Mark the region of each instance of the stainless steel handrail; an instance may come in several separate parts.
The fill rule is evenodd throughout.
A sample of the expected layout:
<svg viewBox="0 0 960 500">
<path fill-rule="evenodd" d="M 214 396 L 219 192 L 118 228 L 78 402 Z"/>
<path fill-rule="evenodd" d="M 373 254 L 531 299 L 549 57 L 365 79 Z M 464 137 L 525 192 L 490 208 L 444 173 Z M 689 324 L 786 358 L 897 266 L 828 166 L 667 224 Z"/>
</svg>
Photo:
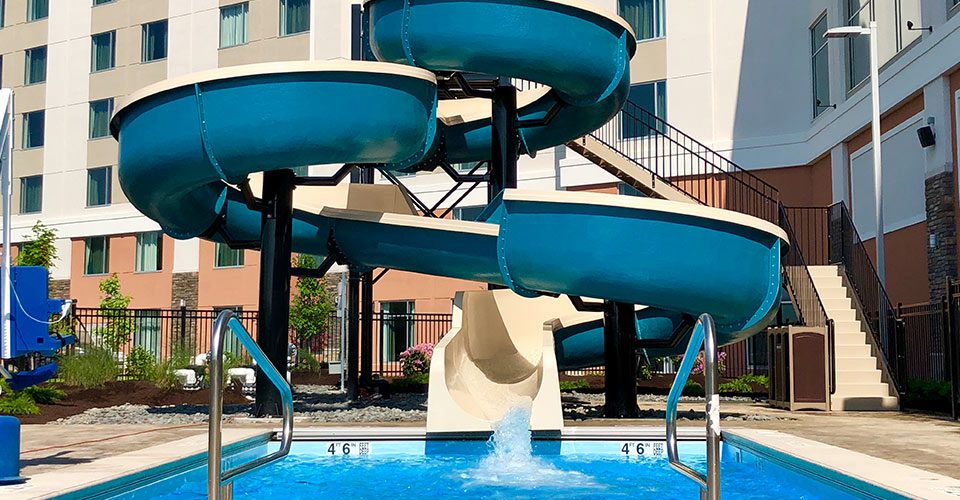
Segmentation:
<svg viewBox="0 0 960 500">
<path fill-rule="evenodd" d="M 209 365 L 210 389 L 210 400 L 208 434 L 208 498 L 214 500 L 228 499 L 232 497 L 232 484 L 230 480 L 251 470 L 286 456 L 289 452 L 291 446 L 293 430 L 293 405 L 292 392 L 284 377 L 280 374 L 242 325 L 231 310 L 224 310 L 217 315 L 213 327 Z M 280 450 L 222 472 L 222 433 L 223 367 L 223 345 L 225 334 L 228 330 L 232 332 L 256 362 L 262 372 L 277 389 L 280 394 L 283 413 L 283 422 Z"/>
<path fill-rule="evenodd" d="M 710 314 L 701 314 L 695 326 L 669 394 L 666 411 L 666 435 L 669 463 L 675 469 L 700 485 L 702 499 L 720 500 L 720 473 L 719 468 L 721 431 L 720 422 L 719 397 L 717 393 L 717 352 L 714 322 Z M 677 408 L 680 397 L 690 375 L 702 344 L 704 352 L 704 365 L 706 409 L 706 447 L 707 471 L 705 475 L 681 462 L 679 457 L 677 445 Z"/>
</svg>

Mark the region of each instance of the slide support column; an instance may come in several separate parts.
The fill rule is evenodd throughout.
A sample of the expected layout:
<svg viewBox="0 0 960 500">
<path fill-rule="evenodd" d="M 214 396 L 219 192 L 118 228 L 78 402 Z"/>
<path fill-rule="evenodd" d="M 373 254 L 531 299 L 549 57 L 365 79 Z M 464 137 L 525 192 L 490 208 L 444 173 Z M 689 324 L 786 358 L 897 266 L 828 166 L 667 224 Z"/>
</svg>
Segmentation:
<svg viewBox="0 0 960 500">
<path fill-rule="evenodd" d="M 637 364 L 634 347 L 637 336 L 634 305 L 617 302 L 605 301 L 603 309 L 604 317 L 605 396 L 604 413 L 605 418 L 635 418 L 640 414 L 637 402 Z"/>
<path fill-rule="evenodd" d="M 370 385 L 372 381 L 373 341 L 373 310 L 374 306 L 373 291 L 373 274 L 371 269 L 361 273 L 360 299 L 361 303 L 359 311 L 361 315 L 360 334 L 361 361 L 360 366 L 360 385 L 365 387 Z M 374 184 L 374 169 L 370 167 L 363 167 L 360 174 L 360 184 Z"/>
<path fill-rule="evenodd" d="M 347 308 L 348 321 L 347 330 L 347 368 L 346 387 L 348 399 L 355 400 L 359 394 L 359 368 L 360 352 L 359 348 L 360 330 L 360 318 L 358 309 L 360 302 L 361 274 L 357 269 L 351 266 L 348 273 Z"/>
<path fill-rule="evenodd" d="M 258 344 L 278 372 L 285 373 L 287 368 L 290 302 L 292 219 L 293 204 L 292 199 L 295 177 L 292 171 L 283 169 L 264 173 L 262 198 L 265 205 L 261 225 L 260 281 L 259 298 Z M 279 393 L 275 387 L 267 382 L 267 377 L 258 366 L 256 391 L 255 416 L 260 417 L 281 415 L 281 401 Z"/>
<path fill-rule="evenodd" d="M 498 83 L 493 92 L 492 105 L 492 147 L 490 167 L 490 179 L 488 183 L 488 201 L 491 200 L 503 190 L 517 187 L 517 162 L 519 154 L 519 140 L 517 124 L 517 88 L 508 83 Z"/>
</svg>

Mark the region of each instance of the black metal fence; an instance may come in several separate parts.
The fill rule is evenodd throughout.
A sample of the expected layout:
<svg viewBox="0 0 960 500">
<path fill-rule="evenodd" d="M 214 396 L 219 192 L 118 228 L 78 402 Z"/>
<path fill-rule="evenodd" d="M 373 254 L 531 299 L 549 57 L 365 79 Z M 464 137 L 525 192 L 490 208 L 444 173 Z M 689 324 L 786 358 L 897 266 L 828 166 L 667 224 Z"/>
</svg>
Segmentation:
<svg viewBox="0 0 960 500">
<path fill-rule="evenodd" d="M 436 345 L 440 340 L 452 327 L 452 315 L 441 313 L 393 313 L 375 312 L 373 318 L 373 347 L 372 352 L 376 354 L 372 361 L 373 373 L 385 377 L 397 377 L 403 375 L 401 357 L 402 351 L 420 344 L 429 344 Z"/>
<path fill-rule="evenodd" d="M 945 296 L 940 302 L 904 306 L 898 303 L 897 314 L 903 326 L 894 333 L 901 348 L 898 377 L 904 381 L 904 389 L 901 393 L 901 407 L 910 409 L 927 410 L 950 413 L 954 419 L 960 419 L 960 320 L 960 284 L 951 281 Z"/>
</svg>

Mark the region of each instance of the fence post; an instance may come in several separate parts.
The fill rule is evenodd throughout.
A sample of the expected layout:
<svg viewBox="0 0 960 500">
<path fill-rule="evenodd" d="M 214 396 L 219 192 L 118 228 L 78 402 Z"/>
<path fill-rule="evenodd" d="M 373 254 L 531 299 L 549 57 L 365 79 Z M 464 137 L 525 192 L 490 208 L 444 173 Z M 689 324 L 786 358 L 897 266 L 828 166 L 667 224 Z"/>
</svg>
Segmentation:
<svg viewBox="0 0 960 500">
<path fill-rule="evenodd" d="M 185 302 L 182 298 L 180 301 L 179 310 L 180 342 L 182 349 L 186 344 L 186 306 Z"/>
<path fill-rule="evenodd" d="M 953 295 L 953 279 L 948 277 L 944 301 L 945 323 L 943 331 L 944 335 L 944 359 L 946 364 L 947 374 L 950 378 L 950 394 L 951 416 L 955 419 L 960 419 L 960 347 L 960 342 L 954 322 L 954 306 L 956 302 Z"/>
</svg>

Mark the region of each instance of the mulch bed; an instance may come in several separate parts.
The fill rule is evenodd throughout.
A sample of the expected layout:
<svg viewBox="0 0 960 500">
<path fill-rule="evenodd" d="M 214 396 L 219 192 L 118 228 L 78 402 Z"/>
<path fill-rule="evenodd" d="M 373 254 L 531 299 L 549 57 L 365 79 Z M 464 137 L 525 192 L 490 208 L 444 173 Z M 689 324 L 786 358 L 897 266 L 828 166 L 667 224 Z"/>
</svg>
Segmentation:
<svg viewBox="0 0 960 500">
<path fill-rule="evenodd" d="M 37 415 L 25 416 L 18 416 L 22 424 L 42 424 L 82 413 L 88 409 L 108 407 L 129 404 L 156 406 L 185 405 L 208 405 L 210 392 L 206 389 L 195 391 L 185 391 L 177 389 L 162 389 L 155 387 L 152 383 L 143 381 L 108 382 L 103 388 L 85 389 L 77 387 L 57 386 L 67 393 L 67 398 L 58 403 L 49 405 L 39 405 L 41 413 Z M 249 401 L 242 396 L 238 390 L 229 390 L 224 392 L 224 404 L 249 404 Z"/>
</svg>

